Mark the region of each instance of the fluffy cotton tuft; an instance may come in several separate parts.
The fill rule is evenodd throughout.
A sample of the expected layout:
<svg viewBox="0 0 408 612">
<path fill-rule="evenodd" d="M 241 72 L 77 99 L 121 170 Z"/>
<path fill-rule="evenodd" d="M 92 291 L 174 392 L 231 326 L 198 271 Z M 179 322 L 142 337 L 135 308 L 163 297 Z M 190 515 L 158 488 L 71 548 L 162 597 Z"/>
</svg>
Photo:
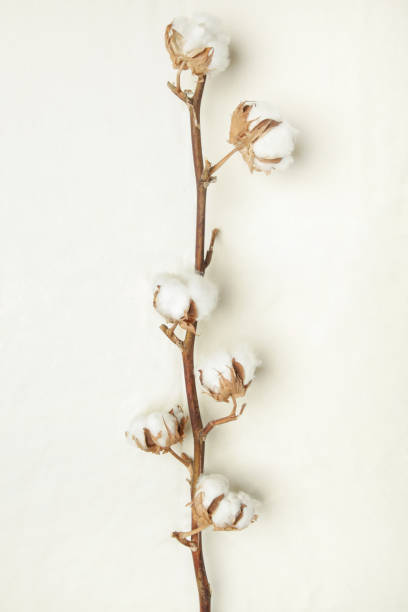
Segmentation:
<svg viewBox="0 0 408 612">
<path fill-rule="evenodd" d="M 193 273 L 187 277 L 187 284 L 189 293 L 197 308 L 198 314 L 198 319 L 202 319 L 209 316 L 216 306 L 218 299 L 218 289 L 214 284 L 204 277 L 199 274 Z"/>
<path fill-rule="evenodd" d="M 237 495 L 240 500 L 241 504 L 244 505 L 242 515 L 239 521 L 237 521 L 236 526 L 237 529 L 243 529 L 247 527 L 252 522 L 253 522 L 256 511 L 257 502 L 247 494 L 244 492 L 240 491 Z"/>
<path fill-rule="evenodd" d="M 199 320 L 208 317 L 216 305 L 218 297 L 218 291 L 216 286 L 201 275 L 193 273 L 185 276 L 168 274 L 158 277 L 155 284 L 154 307 L 163 317 L 172 322 L 179 321 L 190 321 Z M 194 303 L 195 308 L 190 311 L 191 302 Z"/>
<path fill-rule="evenodd" d="M 243 382 L 247 386 L 251 380 L 253 380 L 255 373 L 256 369 L 261 365 L 261 360 L 259 360 L 252 350 L 247 346 L 243 345 L 234 350 L 232 354 L 234 359 L 242 365 L 244 369 L 245 374 Z"/>
<path fill-rule="evenodd" d="M 280 114 L 266 103 L 262 102 L 247 102 L 253 106 L 248 115 L 248 119 L 251 123 L 251 130 L 262 121 L 266 119 L 272 119 L 276 121 L 280 121 L 279 125 L 275 126 L 253 144 L 254 160 L 254 165 L 256 169 L 268 172 L 269 170 L 274 169 L 284 170 L 293 162 L 292 154 L 295 147 L 295 141 L 298 131 L 294 128 L 286 121 L 282 121 Z M 270 162 L 265 160 L 273 160 L 278 158 L 282 158 L 278 163 Z"/>
<path fill-rule="evenodd" d="M 216 527 L 223 528 L 233 524 L 241 509 L 241 500 L 237 494 L 232 492 L 228 492 L 221 501 L 216 509 L 212 514 L 212 522 Z"/>
<path fill-rule="evenodd" d="M 156 281 L 155 287 L 160 289 L 158 290 L 155 301 L 155 306 L 158 312 L 167 319 L 174 320 L 181 319 L 188 310 L 190 305 L 190 297 L 188 289 L 183 280 L 175 275 L 166 274 L 159 277 Z"/>
<path fill-rule="evenodd" d="M 229 489 L 229 481 L 225 476 L 218 474 L 213 474 L 207 475 L 203 474 L 198 478 L 196 494 L 203 493 L 203 506 L 207 509 L 216 498 L 227 493 Z"/>
<path fill-rule="evenodd" d="M 218 18 L 202 13 L 196 13 L 191 18 L 179 17 L 173 20 L 172 25 L 174 29 L 183 36 L 182 45 L 182 50 L 184 55 L 193 55 L 196 50 L 212 47 L 213 51 L 210 63 L 208 67 L 210 74 L 217 74 L 223 71 L 228 67 L 230 62 L 229 53 L 229 49 L 230 37 L 223 31 L 221 23 Z"/>
<path fill-rule="evenodd" d="M 232 369 L 232 354 L 226 351 L 219 351 L 210 356 L 201 368 L 202 376 L 202 384 L 210 390 L 214 392 L 220 392 L 220 374 L 228 380 L 231 380 L 232 376 L 231 367 Z"/>
</svg>

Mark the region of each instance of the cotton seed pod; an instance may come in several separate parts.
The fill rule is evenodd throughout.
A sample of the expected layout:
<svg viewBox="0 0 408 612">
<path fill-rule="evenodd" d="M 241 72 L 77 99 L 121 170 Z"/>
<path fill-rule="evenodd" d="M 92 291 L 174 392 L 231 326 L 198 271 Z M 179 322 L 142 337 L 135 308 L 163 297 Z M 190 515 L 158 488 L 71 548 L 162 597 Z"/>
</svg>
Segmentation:
<svg viewBox="0 0 408 612">
<path fill-rule="evenodd" d="M 230 398 L 236 398 L 244 396 L 255 375 L 255 370 L 261 363 L 250 349 L 245 346 L 232 352 L 223 351 L 216 353 L 209 358 L 203 368 L 199 370 L 199 376 L 201 384 L 209 395 L 218 402 L 228 402 Z"/>
<path fill-rule="evenodd" d="M 158 454 L 167 452 L 171 446 L 182 441 L 184 437 L 184 432 L 187 418 L 180 406 L 177 406 L 168 412 L 153 412 L 135 417 L 130 424 L 129 429 L 125 434 L 129 441 L 135 443 L 138 448 L 144 451 Z"/>
<path fill-rule="evenodd" d="M 224 33 L 220 22 L 217 18 L 201 13 L 197 13 L 190 18 L 182 17 L 176 18 L 167 26 L 165 34 L 165 43 L 174 68 L 180 70 L 189 70 L 197 76 L 204 75 L 208 73 L 215 74 L 225 70 L 229 64 L 229 36 Z"/>
<path fill-rule="evenodd" d="M 246 101 L 238 105 L 232 115 L 229 140 L 231 144 L 238 148 L 242 156 L 250 168 L 251 172 L 256 171 L 268 174 L 274 169 L 283 170 L 290 166 L 293 161 L 293 154 L 297 130 L 281 119 L 280 114 L 265 103 Z"/>
<path fill-rule="evenodd" d="M 230 491 L 228 479 L 221 475 L 215 474 L 210 475 L 201 475 L 197 483 L 197 489 L 193 501 L 193 507 L 198 525 L 203 528 L 212 525 L 214 530 L 223 531 L 242 530 L 258 518 L 255 509 L 256 502 L 248 495 L 241 491 L 237 493 Z"/>
<path fill-rule="evenodd" d="M 207 317 L 212 311 L 217 303 L 218 295 L 217 289 L 215 285 L 200 275 L 196 274 L 192 274 L 185 276 L 170 275 L 168 274 L 160 276 L 156 281 L 153 300 L 153 306 L 168 322 L 173 324 L 177 323 L 181 327 L 186 330 L 195 331 L 194 325 L 196 321 Z"/>
</svg>

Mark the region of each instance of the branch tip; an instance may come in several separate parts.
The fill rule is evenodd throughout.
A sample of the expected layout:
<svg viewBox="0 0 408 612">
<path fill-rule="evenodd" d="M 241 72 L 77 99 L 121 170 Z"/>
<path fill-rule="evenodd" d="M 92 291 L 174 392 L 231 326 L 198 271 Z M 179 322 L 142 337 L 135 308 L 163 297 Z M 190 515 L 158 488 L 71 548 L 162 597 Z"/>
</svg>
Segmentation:
<svg viewBox="0 0 408 612">
<path fill-rule="evenodd" d="M 179 338 L 178 338 L 174 332 L 174 331 L 177 326 L 177 324 L 172 326 L 171 328 L 167 327 L 167 325 L 161 323 L 160 327 L 161 331 L 177 346 L 181 349 L 183 349 L 184 345 L 183 341 Z"/>
</svg>

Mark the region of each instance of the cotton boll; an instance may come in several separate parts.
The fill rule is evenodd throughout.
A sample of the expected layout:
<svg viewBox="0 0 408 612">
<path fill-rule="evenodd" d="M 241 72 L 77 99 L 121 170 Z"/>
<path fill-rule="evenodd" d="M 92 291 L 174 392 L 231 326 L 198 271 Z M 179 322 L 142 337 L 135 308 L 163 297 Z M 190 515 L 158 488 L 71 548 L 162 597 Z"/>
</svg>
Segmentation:
<svg viewBox="0 0 408 612">
<path fill-rule="evenodd" d="M 238 495 L 232 492 L 228 492 L 220 502 L 218 506 L 211 516 L 211 519 L 215 527 L 223 528 L 233 525 L 241 509 L 241 500 Z"/>
<path fill-rule="evenodd" d="M 243 346 L 233 351 L 233 358 L 243 366 L 245 375 L 243 381 L 244 385 L 248 385 L 250 381 L 254 378 L 256 368 L 260 366 L 261 362 L 250 348 L 245 346 Z"/>
<path fill-rule="evenodd" d="M 199 375 L 200 381 L 208 394 L 214 399 L 219 402 L 227 402 L 232 398 L 235 406 L 236 404 L 236 399 L 245 395 L 248 387 L 252 380 L 256 369 L 261 363 L 254 354 L 252 350 L 244 346 L 230 353 L 226 351 L 220 351 L 211 356 L 199 371 Z"/>
<path fill-rule="evenodd" d="M 175 275 L 164 275 L 156 279 L 156 290 L 154 304 L 156 309 L 161 315 L 170 320 L 175 321 L 182 318 L 190 305 L 190 298 L 188 289 L 183 280 Z"/>
<path fill-rule="evenodd" d="M 183 37 L 180 42 L 181 48 L 172 48 L 175 55 L 172 59 L 177 65 L 181 65 L 184 59 L 185 68 L 189 68 L 196 74 L 209 72 L 211 74 L 217 74 L 227 68 L 229 64 L 229 45 L 230 39 L 228 35 L 223 31 L 221 23 L 217 18 L 203 13 L 196 13 L 191 18 L 181 17 L 174 19 L 171 25 L 174 30 Z M 194 61 L 194 55 L 205 49 L 212 49 L 209 64 L 204 65 Z M 191 59 L 186 63 L 186 56 Z"/>
<path fill-rule="evenodd" d="M 238 149 L 252 172 L 254 170 L 269 174 L 273 170 L 283 170 L 289 167 L 293 161 L 292 155 L 295 145 L 297 130 L 286 121 L 282 120 L 279 112 L 264 102 L 245 101 L 238 105 L 231 118 L 230 135 L 229 141 Z"/>
<path fill-rule="evenodd" d="M 220 374 L 227 379 L 231 380 L 232 374 L 231 370 L 232 366 L 232 357 L 230 353 L 226 351 L 219 351 L 211 356 L 207 361 L 202 368 L 202 384 L 212 391 L 216 392 L 220 392 Z"/>
<path fill-rule="evenodd" d="M 216 306 L 218 298 L 218 290 L 216 286 L 201 275 L 193 273 L 187 279 L 188 290 L 190 298 L 193 300 L 197 309 L 198 319 L 206 318 Z"/>
<path fill-rule="evenodd" d="M 169 412 L 163 411 L 157 411 L 139 415 L 133 419 L 126 434 L 127 438 L 132 441 L 142 450 L 158 454 L 164 452 L 168 452 L 169 447 L 183 440 L 184 436 L 184 430 L 187 419 L 179 406 Z"/>
<path fill-rule="evenodd" d="M 203 497 L 202 502 L 205 509 L 209 507 L 212 502 L 216 498 L 227 493 L 229 489 L 229 481 L 225 476 L 217 474 L 205 475 L 204 474 L 199 477 L 197 485 L 197 494 L 202 493 Z"/>
<path fill-rule="evenodd" d="M 193 503 L 199 527 L 204 528 L 212 524 L 215 530 L 239 530 L 247 527 L 250 523 L 255 521 L 257 517 L 255 513 L 255 501 L 250 496 L 243 492 L 235 493 L 229 491 L 229 482 L 225 477 L 217 474 L 201 475 L 198 481 L 198 485 L 194 498 Z"/>
</svg>

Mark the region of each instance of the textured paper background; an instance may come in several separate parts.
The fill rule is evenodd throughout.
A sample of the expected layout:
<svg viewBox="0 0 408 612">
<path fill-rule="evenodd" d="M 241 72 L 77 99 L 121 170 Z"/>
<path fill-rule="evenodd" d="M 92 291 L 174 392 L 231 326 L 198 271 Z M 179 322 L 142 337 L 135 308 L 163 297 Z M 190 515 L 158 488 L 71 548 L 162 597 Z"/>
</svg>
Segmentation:
<svg viewBox="0 0 408 612">
<path fill-rule="evenodd" d="M 269 177 L 251 176 L 238 156 L 227 165 L 210 191 L 208 223 L 223 228 L 209 276 L 221 286 L 221 303 L 210 324 L 202 325 L 200 353 L 237 338 L 251 341 L 264 361 L 242 420 L 210 435 L 207 469 L 225 472 L 233 482 L 264 501 L 260 522 L 241 534 L 207 534 L 205 544 L 209 576 L 214 590 L 214 612 L 402 612 L 408 610 L 407 515 L 408 484 L 407 347 L 408 334 L 407 101 L 408 5 L 404 0 L 284 1 L 206 1 L 205 8 L 223 18 L 233 38 L 232 68 L 208 84 L 203 109 L 205 153 L 214 162 L 226 152 L 229 115 L 242 98 L 269 100 L 301 131 L 296 163 L 290 171 Z M 2 0 L 0 7 L 1 121 L 1 443 L 1 609 L 7 612 L 130 612 L 135 610 L 187 612 L 197 609 L 190 557 L 168 534 L 185 523 L 186 486 L 183 470 L 172 458 L 143 455 L 125 444 L 123 432 L 136 407 L 182 391 L 178 352 L 158 331 L 159 318 L 151 311 L 148 277 L 156 271 L 190 260 L 193 252 L 193 181 L 185 108 L 166 90 L 165 81 L 174 76 L 162 44 L 163 29 L 172 17 L 205 6 L 196 2 L 100 0 L 19 2 Z M 203 397 L 204 415 L 215 417 L 220 410 Z"/>
</svg>

